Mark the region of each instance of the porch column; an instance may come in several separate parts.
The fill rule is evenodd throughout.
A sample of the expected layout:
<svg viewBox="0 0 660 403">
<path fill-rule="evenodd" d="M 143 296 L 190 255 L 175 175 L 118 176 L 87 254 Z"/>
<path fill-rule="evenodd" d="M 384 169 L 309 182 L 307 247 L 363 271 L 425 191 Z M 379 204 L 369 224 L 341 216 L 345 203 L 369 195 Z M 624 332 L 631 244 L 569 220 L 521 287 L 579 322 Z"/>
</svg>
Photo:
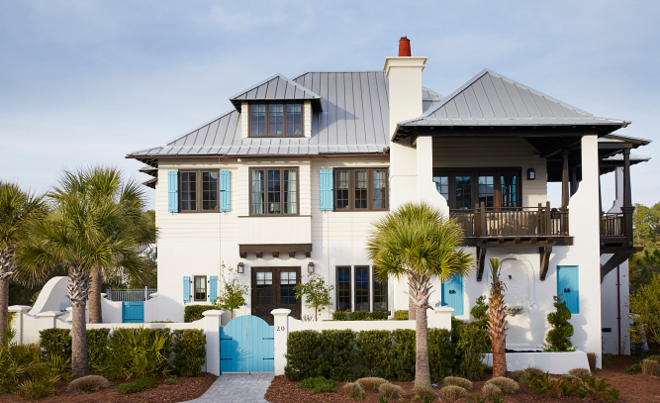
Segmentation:
<svg viewBox="0 0 660 403">
<path fill-rule="evenodd" d="M 623 184 L 623 204 L 622 211 L 624 216 L 625 228 L 625 235 L 629 247 L 633 247 L 633 215 L 634 207 L 632 206 L 631 193 L 630 168 L 630 149 L 624 149 L 623 152 L 624 161 Z"/>
<path fill-rule="evenodd" d="M 568 163 L 569 150 L 562 150 L 563 159 L 562 182 L 562 204 L 561 209 L 567 209 L 569 202 L 569 161 Z"/>
</svg>

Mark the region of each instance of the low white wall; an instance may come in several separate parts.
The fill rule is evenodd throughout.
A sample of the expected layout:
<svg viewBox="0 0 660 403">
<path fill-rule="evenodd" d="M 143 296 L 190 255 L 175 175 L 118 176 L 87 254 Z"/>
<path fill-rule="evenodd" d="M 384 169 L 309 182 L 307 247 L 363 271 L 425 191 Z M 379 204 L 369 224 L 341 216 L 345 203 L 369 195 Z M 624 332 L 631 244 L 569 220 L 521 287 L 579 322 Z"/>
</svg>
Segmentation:
<svg viewBox="0 0 660 403">
<path fill-rule="evenodd" d="M 586 352 L 578 350 L 574 352 L 534 352 L 506 353 L 507 370 L 510 371 L 522 370 L 531 367 L 537 368 L 552 374 L 567 374 L 571 369 L 580 368 L 590 369 Z M 487 354 L 483 361 L 487 365 L 492 366 L 492 354 Z"/>
</svg>

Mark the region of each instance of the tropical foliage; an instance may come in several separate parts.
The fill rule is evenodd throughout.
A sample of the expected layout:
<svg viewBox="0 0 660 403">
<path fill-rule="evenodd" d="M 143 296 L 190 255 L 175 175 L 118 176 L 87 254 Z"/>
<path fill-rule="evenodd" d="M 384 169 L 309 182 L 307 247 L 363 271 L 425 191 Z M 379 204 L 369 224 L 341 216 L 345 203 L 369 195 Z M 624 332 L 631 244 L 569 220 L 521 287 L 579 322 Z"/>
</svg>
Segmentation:
<svg viewBox="0 0 660 403">
<path fill-rule="evenodd" d="M 629 307 L 634 319 L 634 324 L 630 331 L 633 340 L 640 340 L 643 331 L 649 343 L 660 344 L 660 274 L 654 274 L 649 284 L 641 286 L 640 290 L 630 295 L 629 300 Z"/>
<path fill-rule="evenodd" d="M 330 293 L 334 288 L 334 286 L 326 284 L 323 277 L 316 275 L 311 275 L 306 283 L 300 283 L 295 286 L 294 289 L 296 293 L 295 296 L 298 299 L 304 296 L 305 298 L 305 304 L 310 308 L 314 308 L 315 312 L 315 321 L 318 321 L 318 312 L 323 310 L 327 306 L 331 305 Z"/>
</svg>

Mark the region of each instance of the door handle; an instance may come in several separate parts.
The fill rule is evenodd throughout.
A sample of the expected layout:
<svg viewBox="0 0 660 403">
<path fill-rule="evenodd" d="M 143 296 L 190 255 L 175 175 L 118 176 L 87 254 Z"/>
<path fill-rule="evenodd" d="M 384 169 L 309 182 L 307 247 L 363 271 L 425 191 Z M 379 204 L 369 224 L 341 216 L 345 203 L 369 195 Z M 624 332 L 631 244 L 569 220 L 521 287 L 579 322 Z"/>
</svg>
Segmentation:
<svg viewBox="0 0 660 403">
<path fill-rule="evenodd" d="M 570 292 L 570 288 L 564 288 L 564 292 Z"/>
</svg>

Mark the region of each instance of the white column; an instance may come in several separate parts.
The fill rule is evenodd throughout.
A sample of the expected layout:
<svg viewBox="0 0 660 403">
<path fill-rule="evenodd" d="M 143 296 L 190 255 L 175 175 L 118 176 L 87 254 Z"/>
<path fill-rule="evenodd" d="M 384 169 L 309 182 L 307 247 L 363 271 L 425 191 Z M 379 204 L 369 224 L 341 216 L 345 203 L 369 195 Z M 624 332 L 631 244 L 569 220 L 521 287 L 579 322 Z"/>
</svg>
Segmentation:
<svg viewBox="0 0 660 403">
<path fill-rule="evenodd" d="M 435 306 L 432 302 L 433 309 L 427 310 L 427 319 L 429 328 L 437 328 L 451 330 L 451 317 L 454 309 L 448 306 L 442 306 L 440 301 L 435 301 Z"/>
<path fill-rule="evenodd" d="M 286 364 L 287 343 L 289 330 L 288 324 L 289 316 L 292 310 L 286 309 L 276 309 L 270 312 L 274 317 L 274 374 L 275 376 L 284 374 L 284 368 Z"/>
<path fill-rule="evenodd" d="M 64 313 L 60 311 L 49 311 L 43 312 L 35 315 L 40 318 L 41 330 L 56 328 L 56 319 Z"/>
<path fill-rule="evenodd" d="M 24 315 L 33 307 L 29 306 L 16 305 L 8 307 L 8 312 L 16 312 L 14 323 L 13 321 L 12 327 L 16 332 L 14 340 L 17 344 L 22 345 L 23 344 L 24 324 Z"/>
<path fill-rule="evenodd" d="M 208 310 L 202 313 L 204 317 L 204 330 L 206 337 L 206 372 L 208 372 L 220 376 L 220 331 L 222 310 Z"/>
</svg>

